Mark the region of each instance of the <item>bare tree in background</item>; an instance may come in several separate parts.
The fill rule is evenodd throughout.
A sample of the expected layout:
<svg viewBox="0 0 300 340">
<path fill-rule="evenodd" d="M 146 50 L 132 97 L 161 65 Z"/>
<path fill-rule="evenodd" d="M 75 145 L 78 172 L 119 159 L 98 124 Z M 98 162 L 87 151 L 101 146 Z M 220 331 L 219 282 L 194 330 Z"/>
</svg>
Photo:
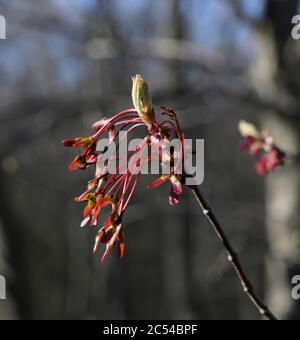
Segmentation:
<svg viewBox="0 0 300 340">
<path fill-rule="evenodd" d="M 249 72 L 249 77 L 258 96 L 264 100 L 269 101 L 274 104 L 269 109 L 262 112 L 260 118 L 262 125 L 270 130 L 280 145 L 292 154 L 299 155 L 300 147 L 300 140 L 299 81 L 296 76 L 299 72 L 299 43 L 291 38 L 293 16 L 297 13 L 299 2 L 295 0 L 282 1 L 278 0 L 268 0 L 266 4 L 264 17 L 258 22 L 251 22 L 256 39 L 257 57 Z M 292 277 L 299 272 L 300 231 L 299 218 L 300 171 L 299 164 L 293 164 L 269 177 L 266 184 L 266 219 L 270 251 L 267 258 L 266 265 L 268 272 L 268 279 L 266 285 L 268 289 L 268 299 L 275 313 L 282 317 L 298 319 L 300 315 L 299 305 L 290 299 L 291 283 Z"/>
</svg>

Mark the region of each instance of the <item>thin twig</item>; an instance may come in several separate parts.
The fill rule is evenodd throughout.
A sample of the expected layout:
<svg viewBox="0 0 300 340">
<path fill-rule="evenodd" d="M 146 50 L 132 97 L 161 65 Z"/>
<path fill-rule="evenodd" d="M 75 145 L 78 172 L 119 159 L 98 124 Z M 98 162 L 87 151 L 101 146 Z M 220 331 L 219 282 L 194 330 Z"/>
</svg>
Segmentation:
<svg viewBox="0 0 300 340">
<path fill-rule="evenodd" d="M 228 255 L 228 260 L 232 265 L 242 286 L 244 291 L 248 296 L 251 301 L 261 314 L 270 320 L 277 320 L 277 319 L 265 304 L 261 300 L 256 294 L 252 285 L 244 271 L 236 253 L 231 245 L 220 224 L 212 211 L 207 204 L 198 187 L 196 186 L 190 186 L 190 187 L 204 215 L 207 219 L 220 240 L 225 248 Z"/>
</svg>

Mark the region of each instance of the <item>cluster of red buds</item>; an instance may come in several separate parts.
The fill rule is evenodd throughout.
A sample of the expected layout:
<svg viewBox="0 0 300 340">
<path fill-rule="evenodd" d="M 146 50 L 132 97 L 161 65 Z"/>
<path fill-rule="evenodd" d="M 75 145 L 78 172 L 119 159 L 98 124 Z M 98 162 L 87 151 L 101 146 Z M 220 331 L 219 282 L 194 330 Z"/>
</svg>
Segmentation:
<svg viewBox="0 0 300 340">
<path fill-rule="evenodd" d="M 239 122 L 239 128 L 241 135 L 245 138 L 244 142 L 240 146 L 240 150 L 243 151 L 248 150 L 251 155 L 256 158 L 256 170 L 259 176 L 264 176 L 273 171 L 278 167 L 282 166 L 285 164 L 287 157 L 286 153 L 276 146 L 273 138 L 266 129 L 260 133 L 254 125 L 244 121 Z"/>
<path fill-rule="evenodd" d="M 74 158 L 69 167 L 71 173 L 77 169 L 84 170 L 93 166 L 96 174 L 88 183 L 85 192 L 79 196 L 75 197 L 75 202 L 86 202 L 81 227 L 88 225 L 97 226 L 101 211 L 106 207 L 110 207 L 110 215 L 98 232 L 95 240 L 94 253 L 98 250 L 100 244 L 106 244 L 106 249 L 101 259 L 102 263 L 114 245 L 118 244 L 119 257 L 122 258 L 124 254 L 124 236 L 123 217 L 137 187 L 141 174 L 140 169 L 144 164 L 159 161 L 163 167 L 167 161 L 170 171 L 148 185 L 149 190 L 155 188 L 164 183 L 171 183 L 170 204 L 175 205 L 179 203 L 179 198 L 183 191 L 182 186 L 182 176 L 177 175 L 176 168 L 183 158 L 184 150 L 176 153 L 172 152 L 167 154 L 162 151 L 159 141 L 164 140 L 171 141 L 173 137 L 179 139 L 184 146 L 184 137 L 175 113 L 171 108 L 162 108 L 161 114 L 167 117 L 161 123 L 156 120 L 149 90 L 146 82 L 139 74 L 133 78 L 132 97 L 134 108 L 122 111 L 109 118 L 100 120 L 92 125 L 94 132 L 91 136 L 69 140 L 65 140 L 61 143 L 66 147 L 81 148 L 81 153 Z M 97 145 L 102 138 L 107 138 L 110 143 L 115 143 L 118 150 L 123 138 L 127 137 L 138 128 L 145 130 L 145 136 L 140 144 L 136 146 L 134 150 L 129 150 L 125 156 L 103 161 L 104 152 L 97 153 Z M 116 170 L 112 173 L 107 171 L 112 161 L 117 163 Z M 148 148 L 153 149 L 157 148 L 157 152 L 149 154 L 144 152 Z"/>
</svg>

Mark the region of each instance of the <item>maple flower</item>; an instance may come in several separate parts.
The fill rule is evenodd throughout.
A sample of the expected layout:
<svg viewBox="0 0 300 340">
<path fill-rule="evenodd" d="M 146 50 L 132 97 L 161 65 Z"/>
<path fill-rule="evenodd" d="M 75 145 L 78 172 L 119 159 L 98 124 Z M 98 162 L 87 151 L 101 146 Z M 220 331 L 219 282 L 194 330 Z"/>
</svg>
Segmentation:
<svg viewBox="0 0 300 340">
<path fill-rule="evenodd" d="M 183 191 L 182 184 L 180 177 L 176 175 L 164 175 L 152 182 L 153 183 L 148 184 L 148 189 L 154 189 L 158 187 L 167 182 L 171 183 L 171 190 L 169 198 L 169 203 L 174 206 L 178 204 L 180 195 L 182 195 Z"/>
<path fill-rule="evenodd" d="M 286 154 L 279 148 L 275 145 L 274 140 L 267 130 L 260 132 L 257 129 L 253 124 L 243 121 L 239 122 L 239 130 L 241 134 L 244 138 L 244 142 L 240 146 L 240 151 L 248 150 L 251 156 L 256 157 L 256 163 L 255 167 L 257 172 L 259 176 L 264 176 L 273 171 L 278 167 L 284 165 L 286 161 Z"/>
<path fill-rule="evenodd" d="M 271 147 L 269 151 L 256 162 L 256 169 L 257 173 L 261 176 L 264 176 L 273 171 L 278 167 L 284 165 L 285 163 L 285 154 L 278 149 L 274 147 Z"/>
<path fill-rule="evenodd" d="M 156 120 L 154 110 L 152 106 L 151 95 L 147 83 L 141 76 L 133 76 L 132 97 L 134 108 L 122 111 L 109 118 L 102 119 L 92 125 L 93 134 L 87 137 L 69 139 L 62 142 L 63 146 L 82 149 L 80 153 L 72 160 L 69 167 L 69 171 L 84 170 L 93 167 L 94 171 L 94 176 L 88 183 L 84 192 L 80 195 L 75 197 L 75 202 L 82 202 L 86 204 L 83 213 L 82 227 L 88 226 L 97 227 L 101 213 L 105 209 L 110 208 L 110 215 L 99 229 L 96 237 L 93 252 L 97 252 L 102 243 L 107 247 L 101 259 L 102 263 L 113 247 L 118 244 L 119 257 L 122 258 L 125 250 L 123 217 L 131 201 L 140 179 L 142 166 L 159 160 L 162 168 L 167 168 L 169 172 L 150 184 L 148 188 L 153 189 L 164 183 L 171 183 L 171 191 L 169 201 L 171 205 L 179 204 L 179 198 L 183 192 L 182 183 L 184 175 L 176 175 L 180 163 L 184 157 L 184 147 L 178 151 L 167 151 L 159 145 L 161 141 L 167 141 L 166 145 L 174 138 L 179 139 L 184 146 L 184 135 L 181 130 L 176 114 L 172 109 L 163 107 L 161 114 L 168 117 L 161 122 Z M 135 129 L 144 129 L 146 135 L 133 150 L 128 150 L 126 154 L 116 157 L 106 158 L 105 152 L 97 152 L 97 146 L 105 137 L 109 142 L 108 148 L 113 145 L 119 150 L 124 139 L 130 137 Z M 109 172 L 110 166 L 115 162 L 115 171 Z M 156 151 L 149 155 L 149 147 Z"/>
</svg>

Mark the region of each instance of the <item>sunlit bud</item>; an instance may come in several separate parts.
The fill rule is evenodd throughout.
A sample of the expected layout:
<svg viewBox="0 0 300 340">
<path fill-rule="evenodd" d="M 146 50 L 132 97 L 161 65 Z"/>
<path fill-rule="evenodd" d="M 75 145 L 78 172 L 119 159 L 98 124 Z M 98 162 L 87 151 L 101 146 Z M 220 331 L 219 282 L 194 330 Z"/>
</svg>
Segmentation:
<svg viewBox="0 0 300 340">
<path fill-rule="evenodd" d="M 240 121 L 239 126 L 239 130 L 240 132 L 243 137 L 251 137 L 256 139 L 260 139 L 261 138 L 261 134 L 258 131 L 256 127 L 252 124 L 245 121 Z"/>
<path fill-rule="evenodd" d="M 135 75 L 137 76 L 132 77 L 133 84 L 132 89 L 132 98 L 133 104 L 138 113 L 140 117 L 144 122 L 144 123 L 148 125 L 152 125 L 153 124 L 155 120 L 152 105 L 151 95 L 148 86 L 146 82 L 140 75 Z"/>
</svg>

